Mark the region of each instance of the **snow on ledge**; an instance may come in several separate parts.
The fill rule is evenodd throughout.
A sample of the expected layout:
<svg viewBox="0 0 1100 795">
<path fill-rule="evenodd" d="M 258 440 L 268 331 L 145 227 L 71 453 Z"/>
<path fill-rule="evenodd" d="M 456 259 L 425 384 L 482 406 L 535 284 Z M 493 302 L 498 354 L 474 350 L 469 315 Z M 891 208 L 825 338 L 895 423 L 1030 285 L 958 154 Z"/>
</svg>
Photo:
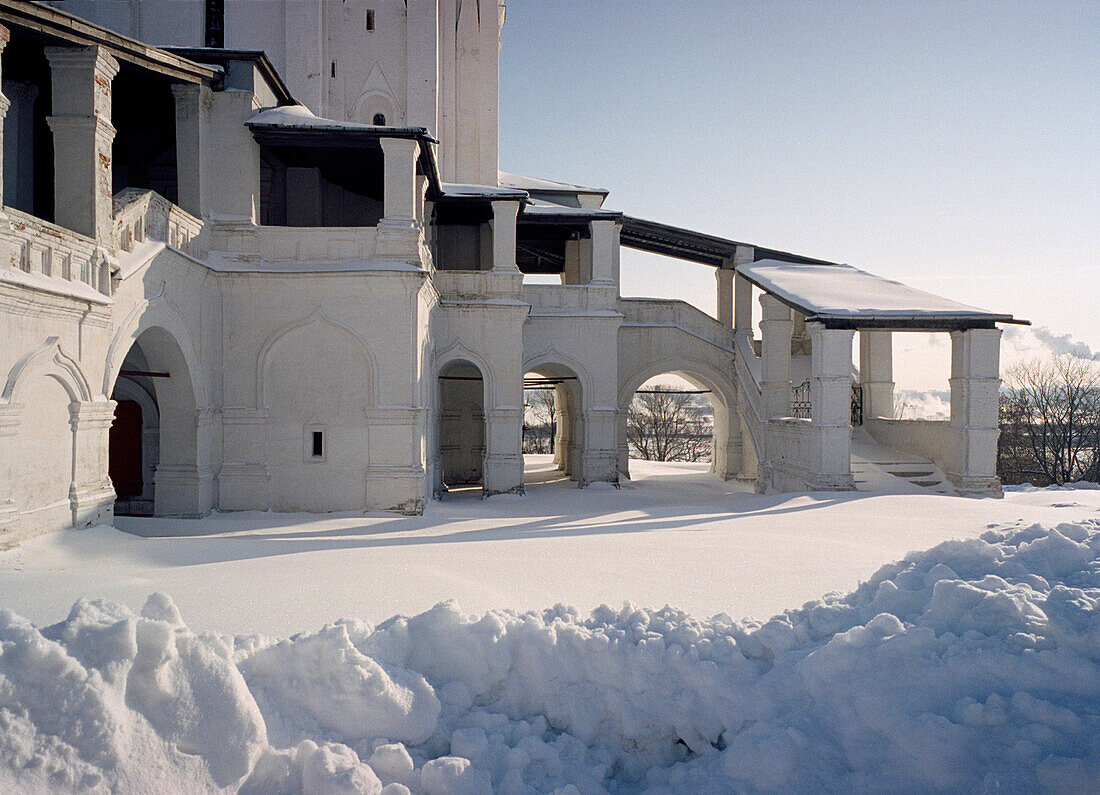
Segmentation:
<svg viewBox="0 0 1100 795">
<path fill-rule="evenodd" d="M 796 264 L 775 260 L 761 260 L 737 265 L 736 271 L 764 290 L 810 316 L 832 319 L 870 320 L 875 319 L 900 320 L 971 320 L 983 322 L 1011 322 L 1011 315 L 1000 315 L 925 292 L 844 264 Z"/>
</svg>

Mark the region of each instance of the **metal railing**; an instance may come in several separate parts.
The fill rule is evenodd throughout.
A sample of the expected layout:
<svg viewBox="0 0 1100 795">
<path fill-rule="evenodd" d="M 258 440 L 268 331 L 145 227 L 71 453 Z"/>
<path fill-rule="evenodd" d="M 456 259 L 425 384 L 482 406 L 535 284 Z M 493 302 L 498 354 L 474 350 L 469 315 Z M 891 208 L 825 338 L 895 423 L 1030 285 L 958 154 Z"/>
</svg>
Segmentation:
<svg viewBox="0 0 1100 795">
<path fill-rule="evenodd" d="M 812 419 L 812 403 L 810 385 L 810 381 L 807 380 L 791 389 L 791 416 L 804 419 Z M 850 407 L 851 423 L 853 427 L 863 426 L 863 392 L 861 384 L 853 382 L 851 386 Z"/>
</svg>

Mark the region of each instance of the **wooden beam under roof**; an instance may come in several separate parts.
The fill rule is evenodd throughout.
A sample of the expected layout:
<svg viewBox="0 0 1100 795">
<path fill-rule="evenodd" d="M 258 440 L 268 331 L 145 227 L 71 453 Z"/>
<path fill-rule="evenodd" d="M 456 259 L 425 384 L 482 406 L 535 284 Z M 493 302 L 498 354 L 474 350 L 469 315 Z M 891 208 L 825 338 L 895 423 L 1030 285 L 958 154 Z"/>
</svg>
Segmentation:
<svg viewBox="0 0 1100 795">
<path fill-rule="evenodd" d="M 12 28 L 27 30 L 55 43 L 79 46 L 102 46 L 116 59 L 153 71 L 182 82 L 197 83 L 216 80 L 221 74 L 219 70 L 187 59 L 114 32 L 57 9 L 24 0 L 0 0 L 0 23 Z"/>
</svg>

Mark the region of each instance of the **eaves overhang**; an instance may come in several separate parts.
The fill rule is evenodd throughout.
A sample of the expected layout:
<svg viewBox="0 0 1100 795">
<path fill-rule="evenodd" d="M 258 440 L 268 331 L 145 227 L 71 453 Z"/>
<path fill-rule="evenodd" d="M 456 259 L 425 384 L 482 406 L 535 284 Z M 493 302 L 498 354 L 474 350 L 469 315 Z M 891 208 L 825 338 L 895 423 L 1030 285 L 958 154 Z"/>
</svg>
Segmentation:
<svg viewBox="0 0 1100 795">
<path fill-rule="evenodd" d="M 0 0 L 0 23 L 22 29 L 53 43 L 80 47 L 101 46 L 118 60 L 161 74 L 178 81 L 191 83 L 216 82 L 221 72 L 216 68 L 195 62 L 182 55 L 149 45 L 93 24 L 56 8 L 22 0 Z"/>
</svg>

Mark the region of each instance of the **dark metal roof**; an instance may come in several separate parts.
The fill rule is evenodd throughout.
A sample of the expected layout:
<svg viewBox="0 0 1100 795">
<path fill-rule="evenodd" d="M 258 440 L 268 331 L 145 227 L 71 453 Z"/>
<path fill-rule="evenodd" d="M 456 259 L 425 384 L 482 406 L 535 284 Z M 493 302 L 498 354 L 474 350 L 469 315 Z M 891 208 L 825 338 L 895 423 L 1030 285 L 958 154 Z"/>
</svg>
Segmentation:
<svg viewBox="0 0 1100 795">
<path fill-rule="evenodd" d="M 628 247 L 721 268 L 727 260 L 732 258 L 738 245 L 755 248 L 755 260 L 768 259 L 807 264 L 834 264 L 827 261 L 776 250 L 758 247 L 752 245 L 678 227 L 623 215 L 622 221 L 621 244 Z"/>
<path fill-rule="evenodd" d="M 179 81 L 195 83 L 215 80 L 219 74 L 217 70 L 167 51 L 116 33 L 54 8 L 23 0 L 0 0 L 0 23 L 30 31 L 48 40 L 79 46 L 101 45 L 117 59 L 162 74 Z"/>
<path fill-rule="evenodd" d="M 226 70 L 230 61 L 251 61 L 277 97 L 280 105 L 288 105 L 297 104 L 285 83 L 263 50 L 243 50 L 207 47 L 196 48 L 168 46 L 162 49 L 200 63 L 215 64 Z"/>
</svg>

